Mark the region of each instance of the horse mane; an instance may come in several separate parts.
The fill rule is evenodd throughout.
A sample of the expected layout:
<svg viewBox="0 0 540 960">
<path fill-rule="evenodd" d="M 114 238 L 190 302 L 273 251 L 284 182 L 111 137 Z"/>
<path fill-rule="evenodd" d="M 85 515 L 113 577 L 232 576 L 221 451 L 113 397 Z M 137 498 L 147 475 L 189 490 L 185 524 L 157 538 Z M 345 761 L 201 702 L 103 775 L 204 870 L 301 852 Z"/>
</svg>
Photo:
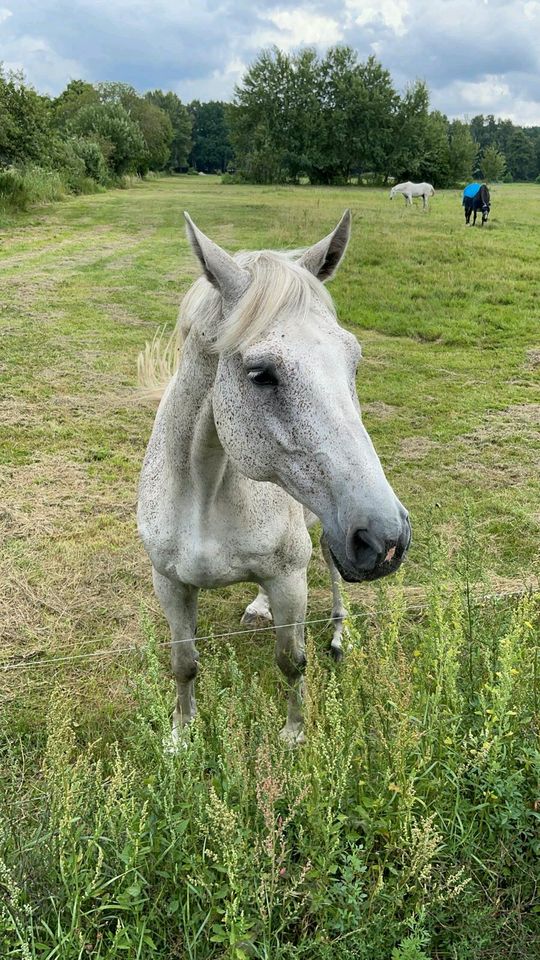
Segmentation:
<svg viewBox="0 0 540 960">
<path fill-rule="evenodd" d="M 313 302 L 319 300 L 335 317 L 335 310 L 331 296 L 321 282 L 296 260 L 301 251 L 283 252 L 268 250 L 251 252 L 241 252 L 234 257 L 235 261 L 251 274 L 252 281 L 235 308 L 225 321 L 222 317 L 222 299 L 220 294 L 204 276 L 200 277 L 187 292 L 180 309 L 179 326 L 184 339 L 195 324 L 221 326 L 221 330 L 211 348 L 214 353 L 231 353 L 255 341 L 276 319 L 285 308 L 303 319 L 312 307 Z"/>
<path fill-rule="evenodd" d="M 252 342 L 268 328 L 285 307 L 301 318 L 306 316 L 314 300 L 319 300 L 335 317 L 335 308 L 330 295 L 323 284 L 297 262 L 303 251 L 297 250 L 284 252 L 265 250 L 238 254 L 233 258 L 252 274 L 252 282 L 230 316 L 224 321 L 222 317 L 222 299 L 218 290 L 203 276 L 199 277 L 188 290 L 181 304 L 178 323 L 172 334 L 168 335 L 165 330 L 159 330 L 138 357 L 138 383 L 141 398 L 159 401 L 168 383 L 178 369 L 184 341 L 194 325 L 221 327 L 221 332 L 210 348 L 215 353 L 231 353 Z"/>
</svg>

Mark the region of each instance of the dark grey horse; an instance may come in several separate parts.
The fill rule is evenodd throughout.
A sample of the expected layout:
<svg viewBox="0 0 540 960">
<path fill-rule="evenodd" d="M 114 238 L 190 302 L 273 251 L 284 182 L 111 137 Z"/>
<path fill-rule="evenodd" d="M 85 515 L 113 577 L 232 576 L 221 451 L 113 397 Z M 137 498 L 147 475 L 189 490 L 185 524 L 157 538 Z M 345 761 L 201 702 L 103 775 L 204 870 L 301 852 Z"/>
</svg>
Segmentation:
<svg viewBox="0 0 540 960">
<path fill-rule="evenodd" d="M 487 222 L 490 211 L 490 193 L 488 187 L 483 183 L 477 193 L 472 197 L 463 195 L 463 204 L 464 208 L 466 225 L 470 224 L 471 213 L 473 215 L 473 226 L 475 225 L 478 212 L 482 213 L 481 225 Z"/>
</svg>

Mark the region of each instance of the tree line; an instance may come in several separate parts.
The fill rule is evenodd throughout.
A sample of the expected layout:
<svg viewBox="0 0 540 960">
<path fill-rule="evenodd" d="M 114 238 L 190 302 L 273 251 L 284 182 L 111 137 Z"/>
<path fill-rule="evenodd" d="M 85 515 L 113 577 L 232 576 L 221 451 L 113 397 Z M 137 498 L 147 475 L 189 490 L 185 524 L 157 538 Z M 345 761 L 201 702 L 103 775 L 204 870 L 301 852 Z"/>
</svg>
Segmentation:
<svg viewBox="0 0 540 960">
<path fill-rule="evenodd" d="M 228 113 L 237 172 L 246 179 L 264 183 L 296 181 L 303 177 L 314 183 L 346 183 L 353 177 L 387 184 L 388 179 L 430 181 L 437 187 L 450 187 L 478 176 L 490 180 L 536 180 L 540 174 L 540 127 L 516 128 L 511 121 L 478 115 L 470 122 L 448 119 L 442 112 L 430 110 L 428 88 L 423 81 L 415 81 L 401 94 L 396 90 L 390 74 L 373 56 L 363 63 L 350 47 L 333 47 L 320 57 L 312 48 L 291 55 L 275 48 L 262 52 L 238 85 Z"/>
<path fill-rule="evenodd" d="M 120 183 L 130 174 L 145 176 L 154 171 L 178 171 L 208 172 L 225 171 L 233 158 L 226 118 L 226 105 L 220 102 L 183 104 L 175 92 L 154 90 L 141 94 L 128 84 L 113 82 L 91 84 L 81 80 L 72 80 L 57 98 L 42 95 L 26 82 L 22 74 L 3 71 L 0 64 L 0 206 L 24 207 L 29 202 L 56 198 L 66 191 L 74 193 L 89 192 Z"/>
<path fill-rule="evenodd" d="M 309 48 L 290 55 L 276 48 L 262 51 L 237 86 L 232 103 L 194 101 L 185 105 L 174 92 L 155 89 L 142 94 L 126 83 L 112 82 L 92 84 L 73 79 L 57 98 L 41 95 L 18 74 L 0 71 L 0 198 L 22 206 L 30 184 L 44 191 L 85 192 L 118 183 L 128 174 L 145 176 L 153 171 L 225 173 L 232 179 L 258 183 L 309 182 L 322 185 L 358 182 L 386 183 L 390 180 L 428 180 L 438 188 L 463 183 L 473 176 L 493 180 L 537 180 L 540 176 L 540 127 L 520 127 L 491 115 L 474 117 L 470 122 L 448 119 L 443 113 L 430 109 L 429 90 L 424 82 L 416 81 L 398 93 L 389 72 L 373 57 L 362 63 L 350 47 L 332 47 L 323 56 Z"/>
</svg>

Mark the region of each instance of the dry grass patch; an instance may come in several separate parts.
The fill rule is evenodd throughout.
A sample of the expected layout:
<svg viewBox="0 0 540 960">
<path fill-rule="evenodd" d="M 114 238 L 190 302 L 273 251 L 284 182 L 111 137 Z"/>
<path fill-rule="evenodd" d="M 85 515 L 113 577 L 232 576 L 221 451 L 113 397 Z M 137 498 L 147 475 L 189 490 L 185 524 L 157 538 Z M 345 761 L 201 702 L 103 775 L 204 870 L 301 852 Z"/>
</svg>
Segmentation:
<svg viewBox="0 0 540 960">
<path fill-rule="evenodd" d="M 424 436 L 416 436 L 414 437 L 406 437 L 399 441 L 398 454 L 398 458 L 408 461 L 419 461 L 424 459 L 430 455 L 433 451 L 440 448 L 440 444 Z"/>
<path fill-rule="evenodd" d="M 373 401 L 362 404 L 362 413 L 367 414 L 374 419 L 381 420 L 387 420 L 397 415 L 397 408 L 394 406 L 381 401 Z"/>
<path fill-rule="evenodd" d="M 531 349 L 526 352 L 525 369 L 528 370 L 536 370 L 540 365 L 540 347 Z"/>
</svg>

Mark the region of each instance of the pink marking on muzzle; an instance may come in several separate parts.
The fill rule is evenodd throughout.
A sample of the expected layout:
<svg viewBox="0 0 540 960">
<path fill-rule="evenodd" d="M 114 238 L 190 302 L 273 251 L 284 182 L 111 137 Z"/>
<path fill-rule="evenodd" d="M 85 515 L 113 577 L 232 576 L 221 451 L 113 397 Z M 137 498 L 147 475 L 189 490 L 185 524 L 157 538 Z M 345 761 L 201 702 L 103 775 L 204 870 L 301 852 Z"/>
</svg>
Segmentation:
<svg viewBox="0 0 540 960">
<path fill-rule="evenodd" d="M 384 562 L 390 562 L 393 558 L 395 554 L 396 550 L 396 546 L 393 546 L 387 553 L 384 559 Z"/>
</svg>

